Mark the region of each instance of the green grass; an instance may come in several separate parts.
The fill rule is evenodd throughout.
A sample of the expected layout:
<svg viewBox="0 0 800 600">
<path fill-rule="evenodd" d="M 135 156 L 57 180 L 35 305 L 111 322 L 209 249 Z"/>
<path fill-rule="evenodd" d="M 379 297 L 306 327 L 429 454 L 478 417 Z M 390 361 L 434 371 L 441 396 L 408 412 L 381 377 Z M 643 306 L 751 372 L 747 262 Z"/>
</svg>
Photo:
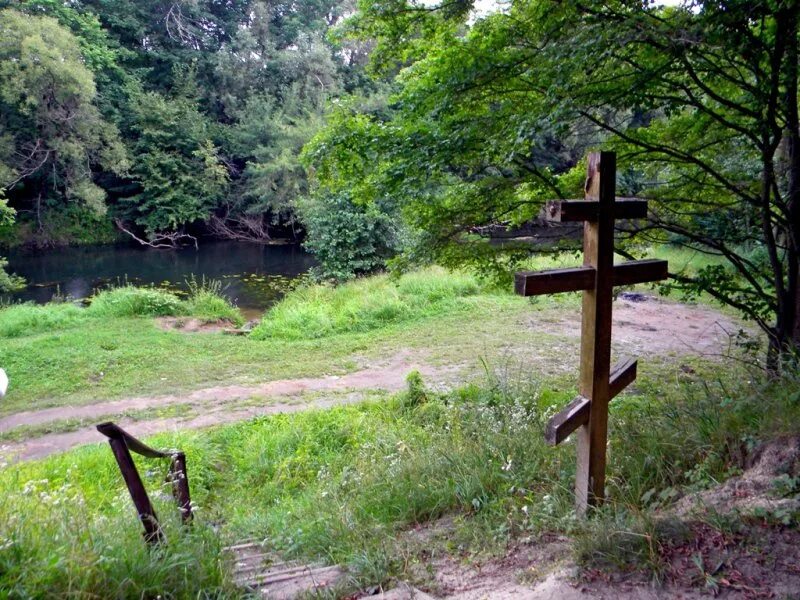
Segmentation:
<svg viewBox="0 0 800 600">
<path fill-rule="evenodd" d="M 13 305 L 0 309 L 0 338 L 12 338 L 65 328 L 76 325 L 84 321 L 86 316 L 85 311 L 71 303 L 55 303 L 46 305 L 23 304 Z"/>
<path fill-rule="evenodd" d="M 8 466 L 0 474 L 0 589 L 12 589 L 17 596 L 140 597 L 160 593 L 180 598 L 232 595 L 218 552 L 221 543 L 248 538 L 267 540 L 268 546 L 284 556 L 346 564 L 360 585 L 377 584 L 391 577 L 412 577 L 409 565 L 434 550 L 428 542 L 421 548 L 405 530 L 448 514 L 454 523 L 446 541 L 463 551 L 501 552 L 512 538 L 557 532 L 575 537 L 577 557 L 590 564 L 658 561 L 658 534 L 652 510 L 668 503 L 667 489 L 690 490 L 705 487 L 741 468 L 740 442 L 798 433 L 800 381 L 790 379 L 764 384 L 729 387 L 735 373 L 708 387 L 708 371 L 670 382 L 663 372 L 643 373 L 637 393 L 618 398 L 611 407 L 609 503 L 585 524 L 574 519 L 571 490 L 575 463 L 573 442 L 554 448 L 545 445 L 540 431 L 550 414 L 569 399 L 570 391 L 554 393 L 528 378 L 509 378 L 505 373 L 445 394 L 431 393 L 417 377 L 410 377 L 409 391 L 386 401 L 260 418 L 231 426 L 156 436 L 150 442 L 157 447 L 179 447 L 187 452 L 193 498 L 198 507 L 196 523 L 188 532 L 177 527 L 174 506 L 157 494 L 157 512 L 167 523 L 168 545 L 156 552 L 145 552 L 136 519 L 110 452 L 103 446 L 87 447 L 39 462 Z M 166 465 L 144 460 L 140 466 L 150 490 L 162 486 Z"/>
<path fill-rule="evenodd" d="M 92 298 L 88 311 L 91 316 L 104 317 L 170 316 L 182 313 L 182 304 L 179 298 L 170 292 L 155 288 L 143 288 L 127 285 L 101 292 Z"/>
<path fill-rule="evenodd" d="M 153 304 L 149 290 L 140 295 L 133 287 L 101 293 L 88 310 L 82 311 L 70 305 L 18 305 L 0 309 L 0 332 L 9 332 L 0 345 L 0 361 L 11 379 L 9 394 L 0 405 L 0 415 L 24 410 L 132 396 L 178 393 L 210 385 L 244 384 L 277 379 L 344 374 L 367 362 L 384 360 L 407 351 L 433 364 L 460 365 L 476 370 L 481 357 L 493 360 L 509 354 L 526 359 L 526 367 L 560 381 L 574 365 L 568 360 L 549 360 L 542 349 L 564 358 L 576 354 L 578 327 L 574 337 L 543 333 L 535 324 L 578 318 L 580 294 L 566 294 L 525 299 L 514 296 L 509 289 L 489 288 L 469 276 L 431 269 L 394 279 L 383 276 L 358 280 L 336 289 L 321 285 L 298 288 L 272 309 L 251 337 L 164 331 L 156 325 L 150 315 L 176 303 L 170 296 L 163 304 L 161 291 Z M 238 324 L 241 318 L 233 307 L 217 299 L 201 284 L 197 293 L 180 302 L 178 312 L 209 320 L 226 319 Z M 574 256 L 538 259 L 525 266 L 534 269 L 575 264 Z M 98 316 L 106 310 L 132 316 Z"/>
<path fill-rule="evenodd" d="M 185 310 L 188 314 L 208 322 L 223 321 L 228 321 L 240 327 L 244 322 L 243 314 L 222 294 L 223 288 L 222 283 L 217 280 L 207 280 L 203 278 L 199 281 L 193 277 L 188 281 L 189 292 L 188 297 L 183 303 Z"/>
<path fill-rule="evenodd" d="M 0 405 L 0 414 L 70 403 L 79 404 L 133 395 L 152 395 L 178 392 L 215 384 L 243 384 L 277 379 L 345 373 L 354 370 L 363 359 L 387 359 L 405 350 L 418 351 L 434 362 L 476 362 L 478 356 L 500 354 L 509 343 L 527 342 L 528 337 L 518 326 L 518 318 L 531 311 L 528 301 L 510 294 L 485 291 L 467 296 L 451 296 L 440 302 L 437 286 L 450 295 L 454 289 L 466 293 L 474 289 L 474 280 L 440 273 L 441 282 L 421 286 L 417 277 L 408 276 L 399 284 L 428 295 L 427 311 L 404 321 L 382 321 L 380 327 L 355 326 L 352 331 L 320 338 L 294 340 L 277 338 L 263 340 L 219 334 L 186 334 L 179 331 L 163 331 L 150 316 L 100 317 L 90 310 L 69 309 L 77 318 L 54 325 L 30 327 L 15 337 L 1 340 L 0 361 L 11 381 L 8 395 Z M 19 305 L 0 309 L 0 328 L 15 321 L 17 312 L 32 310 L 45 316 L 62 309 L 54 304 L 43 307 Z M 536 305 L 541 314 L 555 313 L 558 307 L 577 306 L 576 298 L 547 298 Z M 362 303 L 376 307 L 386 287 L 399 285 L 381 277 L 372 297 Z M 184 302 L 193 308 L 182 310 L 202 315 L 203 295 L 194 305 L 191 297 Z M 286 297 L 286 306 L 297 306 L 295 295 L 309 294 L 308 290 L 299 290 Z M 212 306 L 214 317 L 225 317 L 223 312 Z M 453 303 L 458 303 L 458 310 L 450 310 Z M 370 287 L 366 279 L 361 290 Z M 135 306 L 148 306 L 136 300 Z"/>
<path fill-rule="evenodd" d="M 384 275 L 364 278 L 337 286 L 313 285 L 298 289 L 269 311 L 251 334 L 254 339 L 275 339 L 294 340 L 319 338 L 344 333 L 363 332 L 384 328 L 389 325 L 449 313 L 460 312 L 474 305 L 470 300 L 482 290 L 478 282 L 473 276 L 446 272 L 441 269 L 430 269 L 425 271 L 402 275 L 396 280 Z"/>
</svg>

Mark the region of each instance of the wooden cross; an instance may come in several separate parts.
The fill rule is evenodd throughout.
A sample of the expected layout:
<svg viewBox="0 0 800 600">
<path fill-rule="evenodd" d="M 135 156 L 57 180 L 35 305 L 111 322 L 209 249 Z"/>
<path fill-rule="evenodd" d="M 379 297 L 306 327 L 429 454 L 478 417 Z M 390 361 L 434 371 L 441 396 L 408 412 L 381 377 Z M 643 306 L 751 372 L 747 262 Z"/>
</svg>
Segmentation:
<svg viewBox="0 0 800 600">
<path fill-rule="evenodd" d="M 613 287 L 660 280 L 667 278 L 667 260 L 641 260 L 614 265 L 614 219 L 646 218 L 647 202 L 640 199 L 615 199 L 616 171 L 616 156 L 612 151 L 589 154 L 584 200 L 549 201 L 546 208 L 548 220 L 557 221 L 584 221 L 584 267 L 517 273 L 515 279 L 515 293 L 528 296 L 583 290 L 581 335 L 580 394 L 548 422 L 545 437 L 554 446 L 578 429 L 576 488 L 576 509 L 579 514 L 585 514 L 587 507 L 603 503 L 605 485 L 608 403 L 636 378 L 637 361 L 626 359 L 611 369 L 611 344 Z"/>
</svg>

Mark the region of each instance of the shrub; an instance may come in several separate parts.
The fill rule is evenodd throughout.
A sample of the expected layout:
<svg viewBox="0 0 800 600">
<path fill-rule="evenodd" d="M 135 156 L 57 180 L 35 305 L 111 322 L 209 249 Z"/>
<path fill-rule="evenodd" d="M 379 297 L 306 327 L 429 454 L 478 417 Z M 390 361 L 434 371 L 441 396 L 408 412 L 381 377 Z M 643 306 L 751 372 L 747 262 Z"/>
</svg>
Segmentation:
<svg viewBox="0 0 800 600">
<path fill-rule="evenodd" d="M 364 206 L 354 203 L 348 194 L 341 193 L 327 197 L 307 199 L 300 204 L 300 210 L 307 233 L 305 247 L 319 260 L 319 265 L 315 270 L 318 275 L 324 278 L 342 281 L 383 268 L 387 260 L 397 254 L 401 248 L 400 220 L 383 211 L 376 205 Z"/>
<path fill-rule="evenodd" d="M 53 303 L 45 305 L 35 305 L 31 303 L 13 305 L 0 309 L 0 337 L 15 337 L 55 329 L 63 328 L 74 324 L 84 317 L 84 310 L 72 303 Z"/>
<path fill-rule="evenodd" d="M 168 316 L 180 314 L 185 310 L 177 296 L 170 292 L 154 288 L 140 288 L 128 285 L 101 292 L 94 297 L 88 310 L 91 315 L 96 316 L 126 317 L 145 316 Z"/>
<path fill-rule="evenodd" d="M 23 278 L 9 273 L 6 270 L 8 263 L 6 259 L 0 256 L 0 293 L 13 291 L 23 288 L 25 283 Z"/>
</svg>

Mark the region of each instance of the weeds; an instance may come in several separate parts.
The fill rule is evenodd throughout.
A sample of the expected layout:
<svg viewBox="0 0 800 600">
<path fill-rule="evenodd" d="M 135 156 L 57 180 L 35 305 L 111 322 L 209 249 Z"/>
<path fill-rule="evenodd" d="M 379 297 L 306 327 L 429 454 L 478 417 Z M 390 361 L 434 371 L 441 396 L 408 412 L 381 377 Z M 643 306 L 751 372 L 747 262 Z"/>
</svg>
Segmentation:
<svg viewBox="0 0 800 600">
<path fill-rule="evenodd" d="M 130 317 L 153 316 L 172 316 L 182 313 L 182 307 L 180 299 L 173 293 L 155 288 L 143 288 L 126 285 L 101 292 L 92 298 L 88 311 L 90 315 L 102 317 Z"/>
<path fill-rule="evenodd" d="M 239 310 L 223 295 L 224 288 L 221 281 L 203 278 L 199 281 L 193 276 L 186 282 L 189 292 L 188 298 L 184 301 L 184 306 L 187 313 L 208 322 L 223 321 L 229 321 L 239 327 L 245 322 Z"/>
</svg>

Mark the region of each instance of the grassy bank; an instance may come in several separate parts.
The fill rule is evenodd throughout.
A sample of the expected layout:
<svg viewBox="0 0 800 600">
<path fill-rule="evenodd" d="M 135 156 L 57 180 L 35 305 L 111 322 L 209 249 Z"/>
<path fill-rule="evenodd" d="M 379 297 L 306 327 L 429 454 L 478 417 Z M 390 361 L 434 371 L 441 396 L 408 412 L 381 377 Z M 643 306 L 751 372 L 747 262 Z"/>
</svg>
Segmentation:
<svg viewBox="0 0 800 600">
<path fill-rule="evenodd" d="M 579 309 L 578 293 L 525 299 L 514 296 L 509 286 L 493 287 L 469 275 L 433 269 L 393 278 L 383 275 L 362 279 L 337 287 L 315 284 L 294 290 L 268 312 L 249 337 L 186 333 L 159 327 L 155 316 L 190 316 L 212 321 L 218 318 L 241 324 L 239 312 L 220 297 L 211 284 L 195 286 L 187 300 L 161 290 L 124 287 L 100 293 L 86 310 L 67 303 L 42 306 L 16 305 L 0 309 L 0 362 L 12 378 L 10 392 L 0 407 L 0 414 L 70 403 L 77 404 L 130 396 L 176 393 L 211 385 L 242 384 L 268 380 L 347 373 L 365 362 L 389 358 L 401 352 L 423 352 L 430 363 L 477 365 L 480 358 L 498 359 L 506 353 L 519 354 L 526 348 L 551 347 L 564 350 L 564 340 L 530 324 L 559 322 Z M 566 256 L 556 259 L 538 259 L 527 266 L 534 269 L 575 264 L 574 257 Z M 543 358 L 526 350 L 531 357 L 528 367 L 537 370 Z M 678 255 L 681 262 L 691 264 L 692 256 Z"/>
<path fill-rule="evenodd" d="M 238 313 L 210 290 L 201 290 L 184 301 L 162 290 L 123 287 L 99 294 L 86 310 L 69 304 L 17 305 L 0 309 L 0 361 L 12 381 L 9 394 L 0 407 L 0 414 L 67 403 L 83 403 L 131 395 L 173 393 L 212 384 L 230 384 L 349 372 L 357 368 L 356 357 L 387 357 L 422 345 L 455 361 L 478 356 L 505 344 L 504 335 L 519 336 L 513 329 L 516 318 L 527 310 L 528 302 L 505 291 L 483 288 L 474 278 L 434 270 L 393 280 L 383 276 L 361 280 L 340 288 L 313 286 L 295 291 L 270 311 L 250 338 L 218 334 L 189 334 L 159 327 L 153 316 L 183 315 L 239 321 Z M 562 306 L 564 302 L 575 304 L 575 298 L 548 300 L 542 308 Z"/>
<path fill-rule="evenodd" d="M 498 377 L 445 394 L 432 393 L 413 375 L 408 390 L 385 402 L 270 417 L 204 431 L 156 436 L 154 446 L 183 448 L 187 453 L 193 497 L 198 507 L 196 525 L 186 532 L 177 525 L 174 507 L 157 493 L 157 511 L 167 522 L 168 544 L 157 552 L 145 551 L 136 519 L 110 452 L 104 446 L 88 447 L 40 462 L 7 467 L 0 472 L 0 588 L 20 597 L 163 596 L 181 598 L 233 595 L 219 551 L 222 542 L 248 538 L 263 539 L 280 554 L 347 565 L 358 586 L 378 583 L 392 576 L 406 577 L 415 557 L 433 550 L 403 531 L 447 514 L 455 523 L 442 550 L 499 552 L 515 537 L 557 532 L 574 535 L 578 557 L 593 562 L 622 554 L 621 560 L 648 560 L 654 538 L 646 539 L 641 529 L 649 510 L 666 505 L 681 492 L 708 486 L 743 467 L 740 440 L 760 441 L 776 435 L 798 433 L 797 381 L 785 381 L 754 394 L 723 381 L 712 387 L 689 378 L 671 387 L 656 379 L 643 379 L 638 394 L 621 397 L 611 407 L 609 505 L 586 526 L 572 517 L 571 483 L 575 473 L 572 442 L 556 449 L 545 446 L 540 432 L 547 417 L 568 399 L 567 393 L 553 393 L 530 380 Z M 150 490 L 162 487 L 165 465 L 142 464 Z"/>
</svg>

